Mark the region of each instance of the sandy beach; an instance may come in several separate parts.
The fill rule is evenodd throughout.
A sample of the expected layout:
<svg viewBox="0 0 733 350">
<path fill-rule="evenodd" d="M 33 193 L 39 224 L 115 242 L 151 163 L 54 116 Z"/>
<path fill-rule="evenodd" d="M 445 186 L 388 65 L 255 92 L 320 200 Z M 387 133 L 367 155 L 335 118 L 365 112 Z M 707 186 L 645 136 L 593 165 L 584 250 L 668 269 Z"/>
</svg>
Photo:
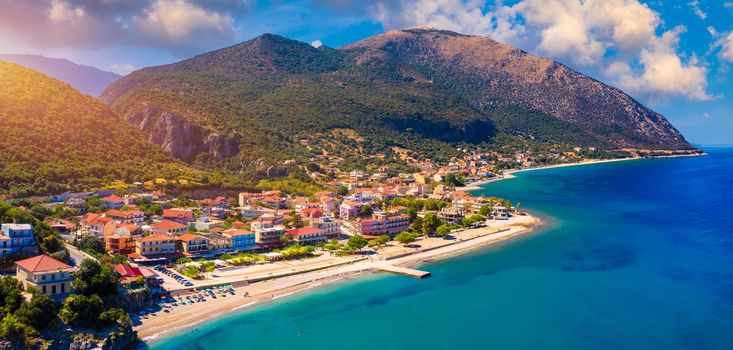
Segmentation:
<svg viewBox="0 0 733 350">
<path fill-rule="evenodd" d="M 463 230 L 452 234 L 452 239 L 433 237 L 420 239 L 407 247 L 394 242 L 379 251 L 378 257 L 368 258 L 328 268 L 271 279 L 234 288 L 234 294 L 224 298 L 210 299 L 206 302 L 175 307 L 168 313 L 161 311 L 140 320 L 135 327 L 140 338 L 149 342 L 192 328 L 203 322 L 225 316 L 307 290 L 327 285 L 361 273 L 380 271 L 380 267 L 387 265 L 396 266 L 413 266 L 425 262 L 446 258 L 530 232 L 541 223 L 536 217 L 529 215 L 520 215 L 505 221 L 494 221 L 485 227 Z"/>
</svg>

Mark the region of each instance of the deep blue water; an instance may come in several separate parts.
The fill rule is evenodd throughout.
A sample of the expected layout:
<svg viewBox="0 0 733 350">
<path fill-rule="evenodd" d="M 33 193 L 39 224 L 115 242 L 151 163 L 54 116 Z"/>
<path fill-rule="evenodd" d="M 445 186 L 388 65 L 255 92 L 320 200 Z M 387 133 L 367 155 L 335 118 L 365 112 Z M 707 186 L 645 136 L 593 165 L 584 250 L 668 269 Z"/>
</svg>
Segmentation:
<svg viewBox="0 0 733 350">
<path fill-rule="evenodd" d="M 733 349 L 733 149 L 708 149 L 709 157 L 644 160 L 524 172 L 515 179 L 489 184 L 482 193 L 506 197 L 547 219 L 548 224 L 539 231 L 478 252 L 421 267 L 434 273 L 423 281 L 399 276 L 371 275 L 279 301 L 273 304 L 222 319 L 151 345 L 155 349 L 381 349 L 538 349 Z"/>
</svg>

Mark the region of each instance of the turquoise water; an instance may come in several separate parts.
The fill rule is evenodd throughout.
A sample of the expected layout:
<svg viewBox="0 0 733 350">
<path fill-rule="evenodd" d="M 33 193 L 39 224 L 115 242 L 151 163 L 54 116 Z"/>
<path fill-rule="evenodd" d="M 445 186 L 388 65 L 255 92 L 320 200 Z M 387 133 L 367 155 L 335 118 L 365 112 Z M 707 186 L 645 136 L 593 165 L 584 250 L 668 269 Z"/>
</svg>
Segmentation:
<svg viewBox="0 0 733 350">
<path fill-rule="evenodd" d="M 434 273 L 423 281 L 400 276 L 370 275 L 277 301 L 273 304 L 218 320 L 150 345 L 154 349 L 333 349 L 466 349 L 479 348 L 528 349 L 733 349 L 733 179 L 733 149 L 709 149 L 710 157 L 645 160 L 553 169 L 520 173 L 516 179 L 489 184 L 482 193 L 510 198 L 550 221 L 539 231 L 478 252 L 421 267 Z"/>
</svg>

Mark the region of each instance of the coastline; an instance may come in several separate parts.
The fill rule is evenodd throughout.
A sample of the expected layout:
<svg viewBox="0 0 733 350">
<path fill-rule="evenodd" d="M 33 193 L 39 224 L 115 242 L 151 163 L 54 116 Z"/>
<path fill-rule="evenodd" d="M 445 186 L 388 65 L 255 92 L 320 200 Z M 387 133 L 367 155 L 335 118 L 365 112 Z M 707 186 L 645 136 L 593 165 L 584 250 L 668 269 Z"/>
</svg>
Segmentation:
<svg viewBox="0 0 733 350">
<path fill-rule="evenodd" d="M 194 329 L 197 325 L 239 313 L 252 308 L 267 304 L 273 301 L 312 289 L 331 285 L 339 281 L 369 272 L 381 274 L 380 266 L 388 265 L 395 266 L 417 266 L 423 263 L 441 260 L 493 245 L 518 236 L 534 232 L 542 223 L 538 217 L 526 214 L 510 222 L 496 222 L 486 227 L 464 230 L 453 235 L 456 240 L 449 241 L 442 238 L 424 238 L 415 242 L 419 248 L 406 248 L 396 243 L 390 247 L 399 251 L 403 254 L 388 260 L 364 260 L 341 266 L 255 283 L 241 287 L 234 287 L 235 295 L 210 301 L 203 305 L 199 303 L 184 306 L 179 310 L 174 310 L 169 313 L 160 312 L 155 316 L 143 320 L 135 326 L 139 339 L 148 344 L 153 343 L 182 332 Z M 245 292 L 250 296 L 244 297 Z"/>
<path fill-rule="evenodd" d="M 650 159 L 676 158 L 683 157 L 691 157 L 704 156 L 708 154 L 704 153 L 688 154 L 675 154 L 651 157 L 632 157 L 609 159 L 586 159 L 576 162 L 555 164 L 537 167 L 517 169 L 509 169 L 504 171 L 502 176 L 498 176 L 491 178 L 471 182 L 461 187 L 457 187 L 456 190 L 467 191 L 482 190 L 481 186 L 489 183 L 514 178 L 515 173 L 549 169 L 558 168 L 597 164 L 619 162 L 626 161 Z"/>
</svg>

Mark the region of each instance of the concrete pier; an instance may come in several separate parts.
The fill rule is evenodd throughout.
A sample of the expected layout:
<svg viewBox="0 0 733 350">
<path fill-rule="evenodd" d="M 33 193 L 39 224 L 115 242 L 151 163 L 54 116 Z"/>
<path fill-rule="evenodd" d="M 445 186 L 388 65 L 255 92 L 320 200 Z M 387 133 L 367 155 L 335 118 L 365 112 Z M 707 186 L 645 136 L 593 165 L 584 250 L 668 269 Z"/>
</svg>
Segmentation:
<svg viewBox="0 0 733 350">
<path fill-rule="evenodd" d="M 403 275 L 416 278 L 423 278 L 429 276 L 431 272 L 424 271 L 408 268 L 390 265 L 382 265 L 376 268 L 381 271 L 388 272 Z"/>
</svg>

